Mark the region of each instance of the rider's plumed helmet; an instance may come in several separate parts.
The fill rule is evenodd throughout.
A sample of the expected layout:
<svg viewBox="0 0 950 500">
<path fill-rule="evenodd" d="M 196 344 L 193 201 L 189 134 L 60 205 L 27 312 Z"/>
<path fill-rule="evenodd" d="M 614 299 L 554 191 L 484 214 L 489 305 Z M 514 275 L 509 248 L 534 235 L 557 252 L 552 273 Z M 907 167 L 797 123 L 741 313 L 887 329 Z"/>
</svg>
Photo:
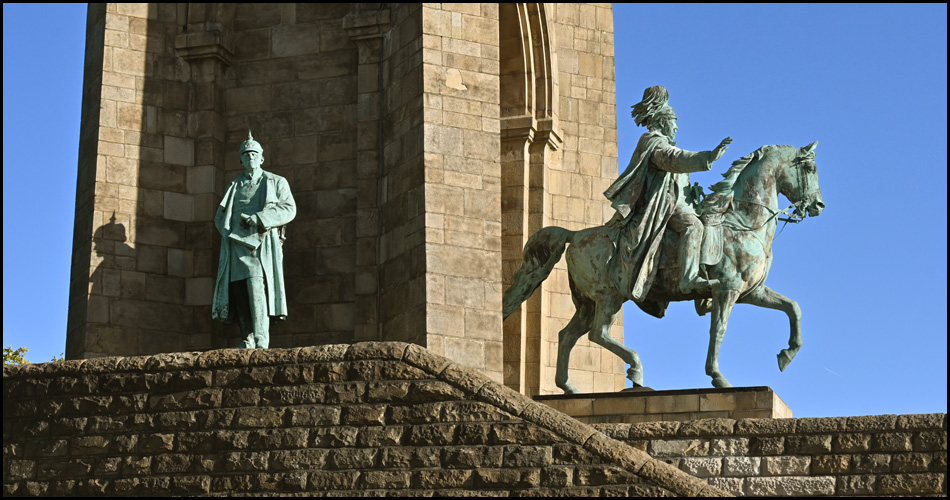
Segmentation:
<svg viewBox="0 0 950 500">
<path fill-rule="evenodd" d="M 652 118 L 662 116 L 666 116 L 672 113 L 672 108 L 668 105 L 669 97 L 667 89 L 658 85 L 647 88 L 644 92 L 641 102 L 633 105 L 631 114 L 637 125 L 641 125 L 648 124 Z"/>
</svg>

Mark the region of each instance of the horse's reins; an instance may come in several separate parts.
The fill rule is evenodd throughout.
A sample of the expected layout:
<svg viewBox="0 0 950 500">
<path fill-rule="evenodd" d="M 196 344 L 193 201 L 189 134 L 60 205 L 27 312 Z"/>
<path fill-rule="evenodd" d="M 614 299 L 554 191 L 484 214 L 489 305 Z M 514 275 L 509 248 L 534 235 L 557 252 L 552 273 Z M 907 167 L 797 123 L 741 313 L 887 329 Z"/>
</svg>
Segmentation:
<svg viewBox="0 0 950 500">
<path fill-rule="evenodd" d="M 742 231 L 754 231 L 763 227 L 773 219 L 784 222 L 779 234 L 783 231 L 788 222 L 798 223 L 804 220 L 807 216 L 807 211 L 798 205 L 805 205 L 805 194 L 807 191 L 807 177 L 803 173 L 802 159 L 796 158 L 796 171 L 798 178 L 799 197 L 800 201 L 791 205 L 785 209 L 780 211 L 776 211 L 762 203 L 757 201 L 738 198 L 734 198 L 734 201 L 750 203 L 763 207 L 773 214 L 757 227 L 739 228 L 733 228 Z M 777 216 L 785 214 L 787 218 L 780 218 Z M 788 212 L 794 208 L 794 212 Z"/>
</svg>

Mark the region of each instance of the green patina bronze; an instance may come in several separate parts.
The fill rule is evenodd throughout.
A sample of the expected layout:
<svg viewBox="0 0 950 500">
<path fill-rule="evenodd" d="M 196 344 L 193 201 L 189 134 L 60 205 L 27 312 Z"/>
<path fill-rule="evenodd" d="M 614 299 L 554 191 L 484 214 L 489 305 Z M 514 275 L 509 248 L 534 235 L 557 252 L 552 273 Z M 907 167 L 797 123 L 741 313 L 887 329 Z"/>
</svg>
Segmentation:
<svg viewBox="0 0 950 500">
<path fill-rule="evenodd" d="M 269 324 L 271 318 L 285 319 L 287 315 L 287 303 L 284 281 L 282 249 L 285 225 L 295 218 L 296 206 L 286 178 L 261 170 L 264 159 L 262 146 L 249 133 L 239 150 L 245 172 L 231 182 L 217 211 L 214 223 L 222 236 L 219 264 L 211 316 L 229 323 L 237 321 L 241 328 L 243 340 L 237 348 L 267 348 L 269 344 Z"/>
<path fill-rule="evenodd" d="M 509 316 L 545 280 L 566 249 L 569 280 L 576 311 L 568 325 L 560 332 L 555 384 L 569 394 L 577 392 L 568 377 L 570 351 L 581 336 L 589 332 L 589 338 L 622 358 L 630 366 L 626 374 L 635 386 L 643 386 L 643 369 L 637 353 L 611 337 L 608 332 L 624 302 L 631 299 L 646 313 L 662 318 L 670 301 L 694 300 L 698 314 L 713 313 L 706 369 L 715 387 L 731 386 L 719 370 L 718 357 L 730 313 L 737 302 L 785 311 L 790 320 L 789 347 L 778 354 L 779 368 L 783 371 L 802 346 L 799 304 L 763 285 L 772 263 L 771 246 L 779 216 L 794 207 L 791 221 L 819 215 L 824 208 L 815 165 L 815 142 L 800 149 L 790 146 L 764 146 L 735 162 L 705 198 L 699 185 L 690 186 L 689 172 L 706 171 L 725 152 L 731 139 L 727 138 L 711 151 L 693 152 L 677 148 L 672 141 L 677 129 L 666 89 L 658 85 L 645 90 L 643 101 L 632 108 L 636 123 L 650 129 L 640 139 L 629 166 L 605 193 L 617 212 L 606 225 L 577 231 L 547 226 L 531 236 L 524 249 L 524 261 L 504 296 L 504 317 Z M 783 211 L 778 206 L 779 193 L 792 201 L 794 205 Z"/>
</svg>

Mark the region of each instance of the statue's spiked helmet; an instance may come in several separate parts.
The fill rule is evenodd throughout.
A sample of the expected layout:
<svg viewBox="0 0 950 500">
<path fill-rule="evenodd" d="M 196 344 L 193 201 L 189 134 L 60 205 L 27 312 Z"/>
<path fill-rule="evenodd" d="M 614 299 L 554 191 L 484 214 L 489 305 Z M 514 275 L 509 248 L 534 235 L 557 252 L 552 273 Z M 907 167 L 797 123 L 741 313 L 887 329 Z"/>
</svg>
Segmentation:
<svg viewBox="0 0 950 500">
<path fill-rule="evenodd" d="M 253 138 L 250 130 L 249 129 L 247 139 L 242 142 L 239 150 L 239 154 L 243 155 L 247 151 L 255 151 L 259 153 L 259 154 L 263 154 L 263 150 L 261 145 L 256 141 Z"/>
</svg>

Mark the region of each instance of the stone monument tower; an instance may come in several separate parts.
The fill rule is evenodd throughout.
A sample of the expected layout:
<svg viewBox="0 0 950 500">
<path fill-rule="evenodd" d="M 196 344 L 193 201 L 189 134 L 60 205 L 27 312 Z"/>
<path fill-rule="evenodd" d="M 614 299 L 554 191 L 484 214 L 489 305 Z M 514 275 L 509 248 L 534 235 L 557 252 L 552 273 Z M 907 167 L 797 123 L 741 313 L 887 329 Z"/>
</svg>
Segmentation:
<svg viewBox="0 0 950 500">
<path fill-rule="evenodd" d="M 289 312 L 287 321 L 271 327 L 271 348 L 375 340 L 407 341 L 474 367 L 524 394 L 552 393 L 557 333 L 574 313 L 563 263 L 517 314 L 502 323 L 501 300 L 506 281 L 520 265 L 522 245 L 534 231 L 549 224 L 575 229 L 604 223 L 613 213 L 602 193 L 618 174 L 612 14 L 610 4 L 109 4 L 89 6 L 67 345 L 68 359 L 222 348 L 237 344 L 238 329 L 213 323 L 210 312 L 220 238 L 212 222 L 227 183 L 242 172 L 237 149 L 250 129 L 266 151 L 268 169 L 290 181 L 297 204 L 297 217 L 287 228 L 284 256 Z M 580 391 L 615 391 L 625 386 L 621 360 L 582 338 L 573 355 L 572 375 Z M 621 339 L 621 323 L 611 333 Z"/>
</svg>

